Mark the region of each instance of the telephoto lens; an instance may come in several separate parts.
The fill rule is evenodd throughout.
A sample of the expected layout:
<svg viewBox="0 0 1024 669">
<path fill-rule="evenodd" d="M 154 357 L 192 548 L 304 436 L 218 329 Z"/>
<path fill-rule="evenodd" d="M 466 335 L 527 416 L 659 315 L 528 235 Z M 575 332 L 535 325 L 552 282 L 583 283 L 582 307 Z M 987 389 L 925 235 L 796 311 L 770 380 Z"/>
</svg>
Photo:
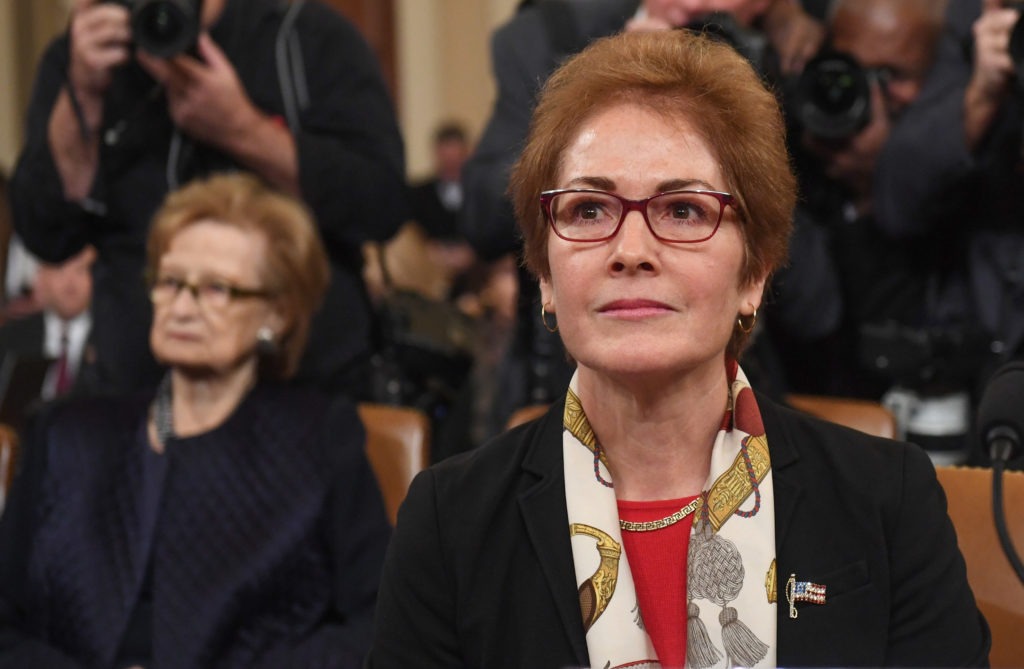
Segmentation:
<svg viewBox="0 0 1024 669">
<path fill-rule="evenodd" d="M 131 7 L 131 27 L 132 37 L 137 47 L 158 58 L 169 58 L 187 51 L 194 51 L 199 36 L 202 0 L 132 0 L 123 3 Z"/>
<path fill-rule="evenodd" d="M 136 0 L 133 7 L 131 21 L 133 38 L 138 47 L 157 57 L 168 58 L 183 52 L 194 49 L 197 42 L 200 26 L 201 0 Z"/>
<path fill-rule="evenodd" d="M 796 118 L 813 135 L 826 139 L 843 139 L 857 134 L 871 120 L 871 92 L 868 74 L 853 57 L 841 52 L 832 51 L 815 57 L 806 66 L 797 83 L 794 102 Z"/>
</svg>

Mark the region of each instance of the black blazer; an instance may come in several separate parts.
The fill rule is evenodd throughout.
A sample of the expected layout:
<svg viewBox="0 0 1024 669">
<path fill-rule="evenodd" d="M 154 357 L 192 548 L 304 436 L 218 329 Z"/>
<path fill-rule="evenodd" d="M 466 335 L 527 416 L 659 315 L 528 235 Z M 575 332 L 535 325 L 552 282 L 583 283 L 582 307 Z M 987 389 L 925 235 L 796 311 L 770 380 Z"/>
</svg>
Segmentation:
<svg viewBox="0 0 1024 669">
<path fill-rule="evenodd" d="M 926 454 L 916 446 L 875 438 L 794 412 L 758 396 L 773 463 L 778 573 L 828 585 L 828 602 L 822 606 L 803 606 L 797 619 L 790 619 L 784 598 L 778 605 L 778 667 L 985 666 L 991 637 L 975 605 L 942 492 Z M 563 401 L 554 405 L 545 417 L 497 437 L 482 449 L 446 460 L 416 477 L 401 511 L 385 564 L 369 667 L 520 667 L 560 669 L 590 665 L 574 577 L 566 508 L 561 446 Z"/>
</svg>

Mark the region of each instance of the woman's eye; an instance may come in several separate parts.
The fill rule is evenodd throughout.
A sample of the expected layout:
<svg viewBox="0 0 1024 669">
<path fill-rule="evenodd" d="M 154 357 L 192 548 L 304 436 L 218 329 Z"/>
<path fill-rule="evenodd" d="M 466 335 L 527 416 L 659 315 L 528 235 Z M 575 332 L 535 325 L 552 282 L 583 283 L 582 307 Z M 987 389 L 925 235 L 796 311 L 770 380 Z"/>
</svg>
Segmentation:
<svg viewBox="0 0 1024 669">
<path fill-rule="evenodd" d="M 231 288 L 229 284 L 221 282 L 211 282 L 202 285 L 202 292 L 210 296 L 225 296 L 231 294 Z"/>
<path fill-rule="evenodd" d="M 180 278 L 169 276 L 162 276 L 157 278 L 155 285 L 157 288 L 178 290 L 184 283 Z"/>
</svg>

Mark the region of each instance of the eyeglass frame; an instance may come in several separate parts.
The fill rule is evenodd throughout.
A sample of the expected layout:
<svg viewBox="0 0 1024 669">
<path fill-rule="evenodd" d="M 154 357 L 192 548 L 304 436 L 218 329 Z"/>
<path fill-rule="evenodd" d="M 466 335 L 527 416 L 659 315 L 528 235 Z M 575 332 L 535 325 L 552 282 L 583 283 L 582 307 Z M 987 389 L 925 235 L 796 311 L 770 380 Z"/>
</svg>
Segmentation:
<svg viewBox="0 0 1024 669">
<path fill-rule="evenodd" d="M 735 207 L 736 197 L 730 193 L 705 189 L 682 189 L 660 192 L 643 199 L 635 200 L 623 197 L 613 192 L 597 189 L 567 188 L 542 191 L 540 195 L 541 208 L 551 228 L 558 237 L 567 241 L 577 243 L 590 243 L 603 242 L 614 238 L 618 233 L 627 215 L 633 211 L 639 211 L 649 231 L 659 242 L 671 244 L 685 244 L 700 243 L 711 239 L 720 227 L 726 207 Z M 676 193 L 706 194 L 714 197 L 720 204 L 719 215 L 713 229 L 706 237 L 695 240 L 675 240 L 663 238 L 656 233 L 648 218 L 647 207 L 651 200 Z M 567 193 L 592 193 L 610 196 L 618 200 L 622 205 L 622 211 L 614 230 L 607 236 L 591 239 L 572 239 L 559 233 L 551 209 L 551 204 L 555 197 Z"/>
<path fill-rule="evenodd" d="M 237 300 L 259 298 L 266 299 L 272 297 L 275 293 L 266 289 L 246 288 L 237 286 L 227 281 L 215 280 L 195 283 L 171 276 L 157 276 L 149 281 L 149 296 L 152 304 L 170 304 L 180 296 L 183 289 L 187 289 L 196 304 L 210 306 L 201 296 L 201 290 L 205 287 L 220 286 L 227 290 L 228 299 L 224 306 L 218 308 L 225 308 Z M 160 281 L 172 280 L 178 283 L 174 292 L 166 301 L 157 300 L 154 294 L 158 289 Z"/>
</svg>

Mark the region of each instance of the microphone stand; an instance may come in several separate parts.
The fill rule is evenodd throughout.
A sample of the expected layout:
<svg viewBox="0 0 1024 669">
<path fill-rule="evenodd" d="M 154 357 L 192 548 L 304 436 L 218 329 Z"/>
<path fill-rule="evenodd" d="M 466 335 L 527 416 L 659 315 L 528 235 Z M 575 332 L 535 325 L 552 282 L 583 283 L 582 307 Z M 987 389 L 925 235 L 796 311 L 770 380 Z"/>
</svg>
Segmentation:
<svg viewBox="0 0 1024 669">
<path fill-rule="evenodd" d="M 1003 473 L 1007 461 L 1013 452 L 1016 442 L 1016 435 L 1005 427 L 1001 426 L 993 429 L 989 436 L 993 474 L 992 494 L 993 510 L 996 530 L 1003 550 L 1006 556 L 1022 584 L 1024 584 L 1024 564 L 1016 551 L 1006 525 L 1003 492 Z M 1005 429 L 1009 434 L 1000 434 Z"/>
</svg>

